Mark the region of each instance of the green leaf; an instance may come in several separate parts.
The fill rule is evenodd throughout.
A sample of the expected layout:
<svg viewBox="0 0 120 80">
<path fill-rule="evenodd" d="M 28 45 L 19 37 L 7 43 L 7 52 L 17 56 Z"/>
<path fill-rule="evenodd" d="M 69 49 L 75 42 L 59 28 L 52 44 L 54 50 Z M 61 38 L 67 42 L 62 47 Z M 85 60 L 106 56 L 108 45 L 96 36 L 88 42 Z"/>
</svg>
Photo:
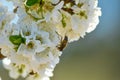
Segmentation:
<svg viewBox="0 0 120 80">
<path fill-rule="evenodd" d="M 21 43 L 25 43 L 26 39 L 22 37 L 19 35 L 11 35 L 9 38 L 10 41 L 15 45 L 20 45 Z"/>
<path fill-rule="evenodd" d="M 39 0 L 27 0 L 26 4 L 27 6 L 31 6 L 37 3 Z"/>
</svg>

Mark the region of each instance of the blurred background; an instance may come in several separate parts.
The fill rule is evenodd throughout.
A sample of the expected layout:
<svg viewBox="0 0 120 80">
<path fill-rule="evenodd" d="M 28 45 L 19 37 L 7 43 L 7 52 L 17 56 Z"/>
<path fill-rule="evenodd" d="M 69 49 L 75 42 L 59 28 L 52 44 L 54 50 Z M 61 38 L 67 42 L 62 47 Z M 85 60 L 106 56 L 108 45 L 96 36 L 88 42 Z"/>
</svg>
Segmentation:
<svg viewBox="0 0 120 80">
<path fill-rule="evenodd" d="M 56 67 L 54 72 L 54 76 L 50 79 L 53 80 L 120 80 L 120 40 L 120 0 L 99 0 L 99 5 L 102 9 L 102 15 L 100 18 L 100 23 L 94 31 L 86 35 L 84 39 L 81 38 L 79 41 L 74 42 L 70 44 L 68 44 L 67 48 L 63 51 L 63 55 L 59 58 L 61 59 L 59 64 Z M 2 80 L 14 80 L 8 78 L 8 73 L 3 67 L 1 63 L 0 64 L 0 75 L 2 78 Z"/>
</svg>

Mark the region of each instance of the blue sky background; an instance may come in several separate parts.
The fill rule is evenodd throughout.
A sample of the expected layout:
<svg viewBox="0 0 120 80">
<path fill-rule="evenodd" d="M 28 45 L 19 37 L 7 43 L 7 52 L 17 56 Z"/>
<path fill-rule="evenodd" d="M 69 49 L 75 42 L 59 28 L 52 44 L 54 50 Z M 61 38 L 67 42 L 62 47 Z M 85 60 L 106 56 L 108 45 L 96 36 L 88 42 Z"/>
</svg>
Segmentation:
<svg viewBox="0 0 120 80">
<path fill-rule="evenodd" d="M 86 35 L 84 39 L 81 38 L 80 40 L 72 43 L 68 45 L 66 49 L 63 51 L 63 55 L 60 57 L 61 59 L 60 63 L 59 63 L 55 69 L 54 73 L 55 73 L 53 78 L 50 79 L 55 80 L 120 80 L 120 40 L 120 0 L 99 0 L 99 6 L 100 6 L 102 11 L 102 15 L 100 18 L 100 23 L 94 31 Z M 5 71 L 3 75 L 3 69 L 1 65 L 0 72 L 1 77 L 3 77 L 3 80 L 8 80 L 6 76 L 8 76 Z M 4 1 L 5 0 L 0 0 L 0 1 Z M 8 5 L 7 3 L 6 5 Z"/>
</svg>

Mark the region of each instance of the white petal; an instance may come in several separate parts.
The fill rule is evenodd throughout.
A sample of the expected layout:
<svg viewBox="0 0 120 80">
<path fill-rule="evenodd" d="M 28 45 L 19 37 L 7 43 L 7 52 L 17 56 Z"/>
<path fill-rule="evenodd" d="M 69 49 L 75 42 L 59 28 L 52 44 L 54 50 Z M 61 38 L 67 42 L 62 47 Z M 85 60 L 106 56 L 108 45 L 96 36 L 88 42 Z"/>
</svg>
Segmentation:
<svg viewBox="0 0 120 80">
<path fill-rule="evenodd" d="M 62 1 L 56 6 L 55 7 L 56 11 L 57 10 L 62 8 L 64 4 L 64 1 Z"/>
<path fill-rule="evenodd" d="M 54 4 L 56 4 L 60 1 L 58 0 L 51 0 L 51 2 Z"/>
</svg>

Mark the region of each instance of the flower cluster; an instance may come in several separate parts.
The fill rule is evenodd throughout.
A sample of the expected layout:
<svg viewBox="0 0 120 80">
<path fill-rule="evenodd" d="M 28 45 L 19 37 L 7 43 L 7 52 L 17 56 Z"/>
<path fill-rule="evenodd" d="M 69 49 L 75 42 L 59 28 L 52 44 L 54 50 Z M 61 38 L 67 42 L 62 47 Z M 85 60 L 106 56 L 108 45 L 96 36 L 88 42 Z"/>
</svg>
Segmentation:
<svg viewBox="0 0 120 80">
<path fill-rule="evenodd" d="M 53 76 L 53 71 L 56 65 L 59 61 L 59 57 L 62 53 L 62 51 L 68 42 L 71 42 L 77 40 L 81 37 L 84 37 L 85 33 L 93 31 L 99 22 L 99 17 L 101 14 L 100 8 L 98 6 L 97 8 L 98 1 L 96 0 L 6 0 L 12 2 L 14 8 L 12 12 L 8 11 L 8 7 L 4 6 L 1 2 L 0 5 L 0 46 L 1 54 L 5 57 L 7 57 L 3 60 L 4 66 L 5 68 L 9 70 L 10 77 L 16 79 L 20 76 L 24 77 L 27 80 L 49 80 L 49 77 Z"/>
</svg>

